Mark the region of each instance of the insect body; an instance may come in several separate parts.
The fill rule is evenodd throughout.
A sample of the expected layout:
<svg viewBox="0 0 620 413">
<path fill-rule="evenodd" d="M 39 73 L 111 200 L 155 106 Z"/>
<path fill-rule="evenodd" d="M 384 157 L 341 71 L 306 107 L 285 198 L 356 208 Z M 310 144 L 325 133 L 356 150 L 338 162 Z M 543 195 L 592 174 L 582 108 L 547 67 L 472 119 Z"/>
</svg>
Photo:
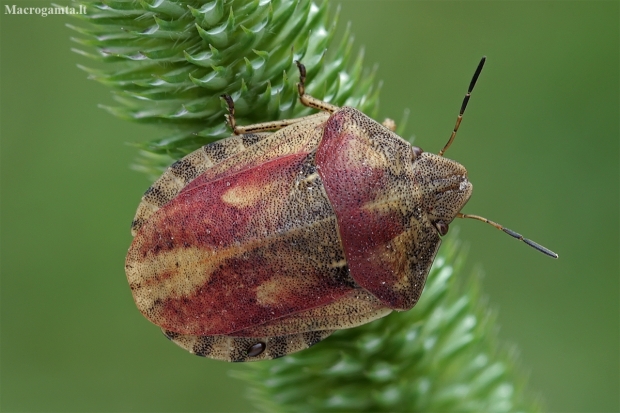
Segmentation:
<svg viewBox="0 0 620 413">
<path fill-rule="evenodd" d="M 137 306 L 149 320 L 161 327 L 167 337 L 193 354 L 229 361 L 251 361 L 275 358 L 307 348 L 330 335 L 334 330 L 355 327 L 396 311 L 409 310 L 417 303 L 436 253 L 451 221 L 457 216 L 484 219 L 459 213 L 473 191 L 464 166 L 441 156 L 452 141 L 470 93 L 466 97 L 453 136 L 439 155 L 424 152 L 354 108 L 333 106 L 304 94 L 305 68 L 300 64 L 299 94 L 302 104 L 322 110 L 316 114 L 302 118 L 241 127 L 236 125 L 232 98 L 225 96 L 229 106 L 228 120 L 236 135 L 202 147 L 171 166 L 144 194 L 131 227 L 134 238 L 126 259 L 126 273 Z M 553 254 L 539 245 L 523 239 L 544 253 Z M 483 59 L 473 79 L 470 92 L 482 67 Z M 505 230 L 518 239 L 521 235 Z"/>
</svg>

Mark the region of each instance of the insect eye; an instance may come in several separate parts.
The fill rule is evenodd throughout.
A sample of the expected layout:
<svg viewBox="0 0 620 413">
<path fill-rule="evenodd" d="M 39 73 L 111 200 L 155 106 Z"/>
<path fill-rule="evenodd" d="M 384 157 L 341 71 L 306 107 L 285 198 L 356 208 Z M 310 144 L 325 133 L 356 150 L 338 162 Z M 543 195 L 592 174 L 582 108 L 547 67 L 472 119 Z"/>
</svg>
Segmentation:
<svg viewBox="0 0 620 413">
<path fill-rule="evenodd" d="M 266 344 L 263 342 L 259 342 L 254 344 L 248 349 L 247 354 L 248 357 L 254 357 L 260 355 L 266 348 Z"/>
<path fill-rule="evenodd" d="M 434 223 L 434 224 L 438 231 L 441 236 L 442 236 L 446 235 L 449 229 L 449 225 L 444 222 L 445 221 L 439 220 Z"/>
<path fill-rule="evenodd" d="M 412 150 L 414 155 L 414 159 L 419 157 L 423 152 L 422 148 L 416 146 L 412 146 Z"/>
</svg>

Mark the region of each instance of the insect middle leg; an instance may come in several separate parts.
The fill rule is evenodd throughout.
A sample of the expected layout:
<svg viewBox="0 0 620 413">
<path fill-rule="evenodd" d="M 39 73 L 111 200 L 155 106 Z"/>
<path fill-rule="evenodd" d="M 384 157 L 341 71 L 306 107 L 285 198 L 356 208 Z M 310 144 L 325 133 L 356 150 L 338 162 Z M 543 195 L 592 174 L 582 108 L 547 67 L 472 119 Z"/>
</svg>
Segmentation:
<svg viewBox="0 0 620 413">
<path fill-rule="evenodd" d="M 236 125 L 234 102 L 231 96 L 225 94 L 221 96 L 226 102 L 228 107 L 228 113 L 226 117 L 228 123 L 235 135 L 254 133 L 277 130 L 302 121 L 323 116 L 323 114 L 319 113 L 303 117 L 290 119 L 285 119 L 242 126 Z"/>
<path fill-rule="evenodd" d="M 339 109 L 339 107 L 320 100 L 309 95 L 305 93 L 305 89 L 306 69 L 304 65 L 299 61 L 295 61 L 298 67 L 300 74 L 300 80 L 298 84 L 297 83 L 300 102 L 305 106 L 332 113 Z"/>
<path fill-rule="evenodd" d="M 285 119 L 243 126 L 236 125 L 234 102 L 230 95 L 224 94 L 220 96 L 227 102 L 228 112 L 226 116 L 227 121 L 233 131 L 236 135 L 277 130 L 302 121 L 323 116 L 320 113 L 303 117 L 291 119 Z M 339 107 L 320 100 L 305 93 L 306 68 L 301 62 L 296 61 L 300 74 L 300 80 L 298 84 L 297 83 L 300 102 L 305 106 L 317 109 L 324 112 L 333 113 L 339 109 Z"/>
</svg>

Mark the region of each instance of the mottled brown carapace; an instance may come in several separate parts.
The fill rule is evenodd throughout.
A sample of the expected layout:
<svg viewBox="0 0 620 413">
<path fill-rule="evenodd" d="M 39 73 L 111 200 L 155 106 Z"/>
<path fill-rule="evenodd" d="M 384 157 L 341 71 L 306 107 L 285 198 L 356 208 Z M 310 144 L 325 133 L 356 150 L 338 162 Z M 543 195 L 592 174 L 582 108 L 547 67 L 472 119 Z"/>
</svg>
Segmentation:
<svg viewBox="0 0 620 413">
<path fill-rule="evenodd" d="M 472 189 L 463 166 L 439 156 L 423 152 L 354 108 L 326 106 L 332 110 L 298 120 L 290 120 L 276 132 L 241 133 L 201 148 L 172 165 L 145 193 L 132 224 L 133 241 L 126 259 L 126 273 L 137 307 L 151 321 L 162 328 L 168 338 L 194 354 L 230 361 L 251 361 L 275 358 L 307 348 L 339 329 L 354 327 L 384 316 L 393 310 L 408 310 L 417 303 L 441 240 L 437 222 L 448 225 L 468 200 Z"/>
</svg>

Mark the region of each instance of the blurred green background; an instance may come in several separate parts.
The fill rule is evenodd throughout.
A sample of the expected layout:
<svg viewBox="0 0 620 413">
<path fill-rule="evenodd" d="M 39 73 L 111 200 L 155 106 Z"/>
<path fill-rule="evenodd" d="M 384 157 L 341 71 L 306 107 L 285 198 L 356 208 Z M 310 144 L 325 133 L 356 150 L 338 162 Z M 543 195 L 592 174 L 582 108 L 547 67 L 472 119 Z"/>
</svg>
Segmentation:
<svg viewBox="0 0 620 413">
<path fill-rule="evenodd" d="M 522 365 L 529 374 L 531 389 L 545 400 L 549 411 L 619 411 L 619 402 L 619 163 L 619 3 L 615 1 L 441 2 L 341 0 L 340 30 L 351 20 L 357 47 L 365 46 L 367 67 L 379 63 L 378 78 L 383 80 L 380 117 L 400 119 L 405 108 L 411 109 L 406 136 L 428 151 L 438 152 L 448 138 L 466 87 L 481 55 L 489 58 L 473 96 L 457 140 L 446 154 L 467 166 L 475 191 L 464 212 L 487 216 L 559 252 L 560 260 L 551 260 L 486 225 L 470 220 L 458 223 L 461 238 L 469 245 L 468 267 L 481 266 L 487 275 L 483 283 L 490 307 L 499 310 L 500 338 L 519 347 Z M 1 409 L 7 411 L 251 411 L 243 383 L 229 377 L 228 371 L 245 367 L 193 357 L 168 342 L 136 310 L 126 283 L 122 262 L 130 241 L 129 225 L 142 192 L 150 185 L 146 177 L 129 169 L 137 151 L 125 143 L 145 141 L 159 130 L 118 120 L 97 107 L 99 103 L 111 103 L 110 91 L 89 79 L 75 65 L 92 63 L 73 53 L 67 16 L 6 16 L 3 0 L 0 17 L 1 181 Z M 49 2 L 13 2 L 17 4 L 47 6 Z"/>
</svg>

